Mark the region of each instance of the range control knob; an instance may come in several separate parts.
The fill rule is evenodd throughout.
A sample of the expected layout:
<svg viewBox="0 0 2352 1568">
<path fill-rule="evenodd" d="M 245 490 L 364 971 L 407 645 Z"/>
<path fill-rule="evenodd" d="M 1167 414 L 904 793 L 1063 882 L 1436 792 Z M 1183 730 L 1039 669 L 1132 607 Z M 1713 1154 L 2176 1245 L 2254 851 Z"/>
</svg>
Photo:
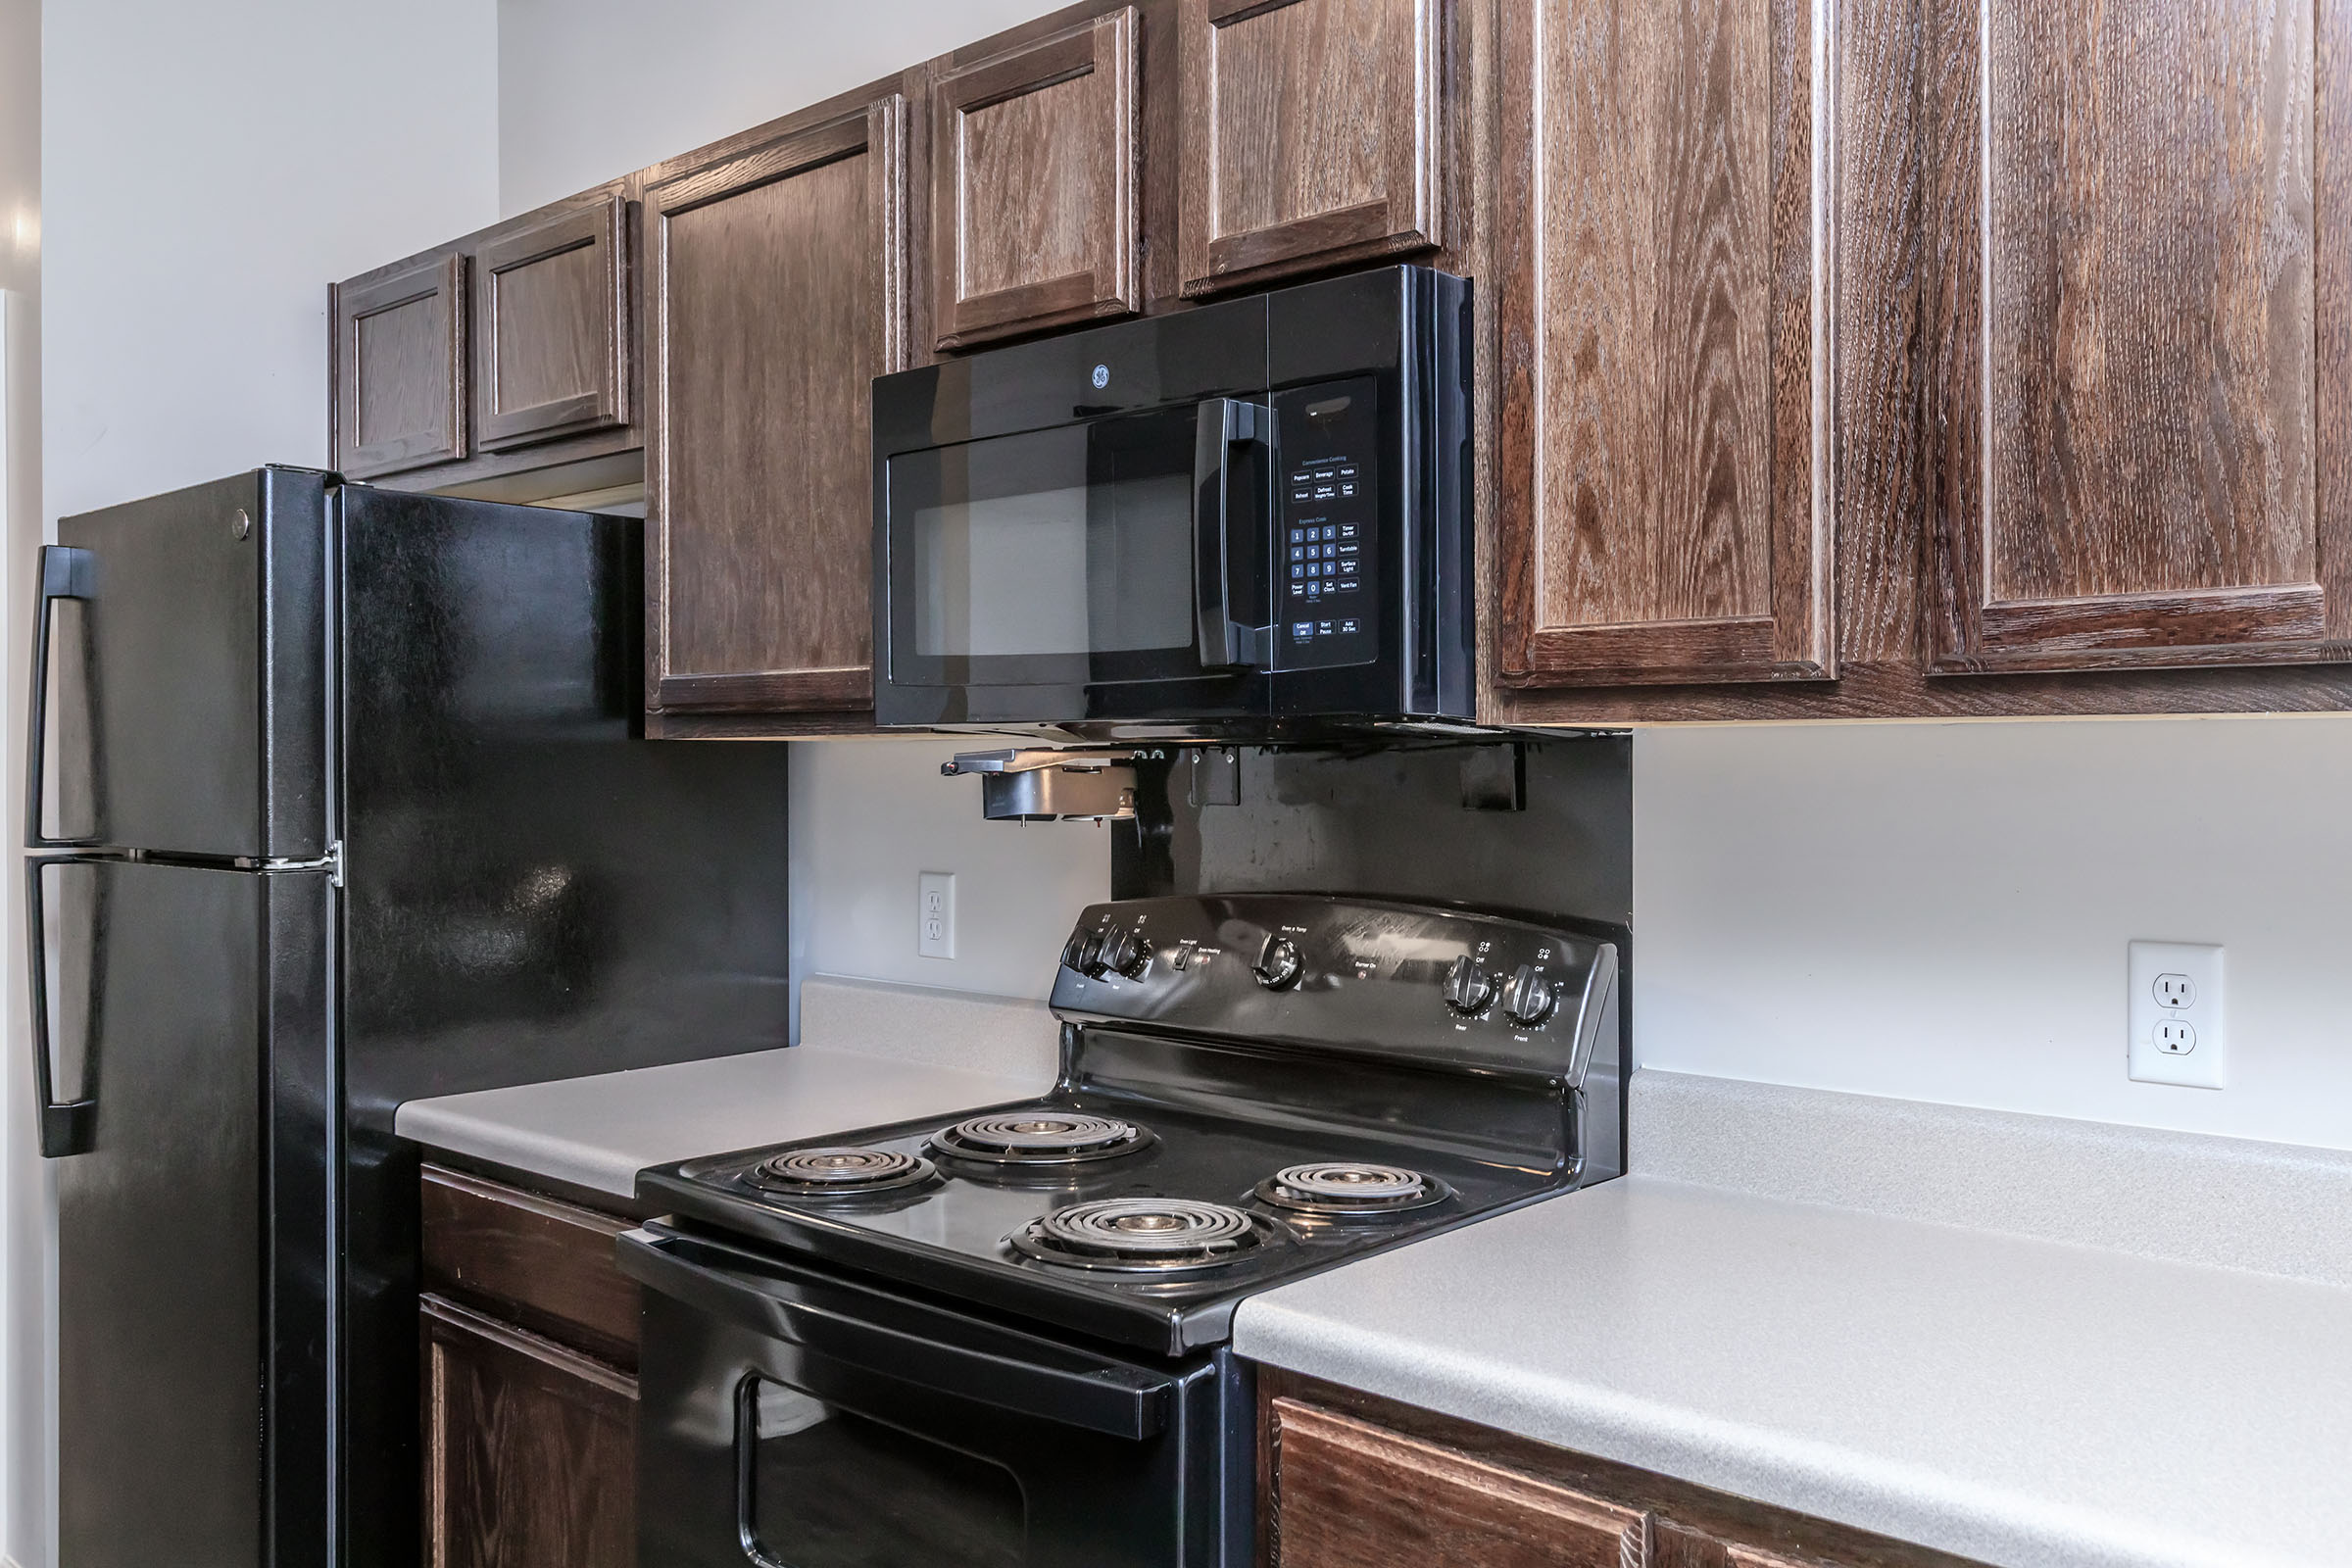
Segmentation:
<svg viewBox="0 0 2352 1568">
<path fill-rule="evenodd" d="M 1096 958 L 1097 973 L 1116 972 L 1132 978 L 1140 978 L 1148 969 L 1152 950 L 1141 931 L 1121 927 L 1105 934 Z"/>
<path fill-rule="evenodd" d="M 1547 1020 L 1555 1009 L 1558 998 L 1555 983 L 1533 965 L 1523 965 L 1516 971 L 1510 997 L 1505 1005 L 1505 1013 L 1512 1022 L 1525 1027 L 1536 1027 Z"/>
<path fill-rule="evenodd" d="M 1066 967 L 1085 973 L 1096 973 L 1092 966 L 1102 940 L 1102 933 L 1098 930 L 1082 930 L 1073 933 L 1062 952 L 1061 961 Z"/>
<path fill-rule="evenodd" d="M 1253 967 L 1253 973 L 1261 985 L 1272 990 L 1283 990 L 1294 984 L 1299 977 L 1302 966 L 1300 956 L 1295 944 L 1288 938 L 1276 934 L 1268 940 L 1257 962 Z"/>
<path fill-rule="evenodd" d="M 1443 984 L 1442 993 L 1446 1002 L 1452 1010 L 1463 1015 L 1474 1015 L 1484 1010 L 1493 1001 L 1495 989 L 1492 979 L 1473 957 L 1466 955 L 1456 958 L 1448 970 Z"/>
</svg>

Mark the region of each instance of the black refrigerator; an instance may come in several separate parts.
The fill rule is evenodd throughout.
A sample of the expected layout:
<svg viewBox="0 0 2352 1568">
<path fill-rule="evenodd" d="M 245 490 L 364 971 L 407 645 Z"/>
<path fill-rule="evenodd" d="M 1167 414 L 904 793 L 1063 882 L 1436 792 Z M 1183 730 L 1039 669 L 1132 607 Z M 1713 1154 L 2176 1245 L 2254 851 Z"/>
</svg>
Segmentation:
<svg viewBox="0 0 2352 1568">
<path fill-rule="evenodd" d="M 391 1132 L 404 1100 L 778 1047 L 787 1042 L 786 747 L 641 738 L 642 524 L 634 519 L 380 491 L 311 470 L 270 468 L 62 521 L 42 560 L 25 838 L 40 1143 L 58 1167 L 60 1568 L 401 1566 L 418 1561 L 417 1155 Z"/>
</svg>

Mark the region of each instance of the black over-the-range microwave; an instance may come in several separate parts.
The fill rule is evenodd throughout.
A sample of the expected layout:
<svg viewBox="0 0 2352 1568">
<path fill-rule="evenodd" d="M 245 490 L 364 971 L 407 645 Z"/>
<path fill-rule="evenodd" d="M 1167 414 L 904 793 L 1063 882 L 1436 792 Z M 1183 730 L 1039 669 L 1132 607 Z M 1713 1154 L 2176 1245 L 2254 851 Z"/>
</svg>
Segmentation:
<svg viewBox="0 0 2352 1568">
<path fill-rule="evenodd" d="M 881 725 L 1054 730 L 1087 739 L 1269 734 L 1355 726 L 1468 723 L 1473 714 L 1470 284 L 1425 268 L 1396 267 L 1003 348 L 877 379 L 873 391 L 876 707 Z"/>
</svg>

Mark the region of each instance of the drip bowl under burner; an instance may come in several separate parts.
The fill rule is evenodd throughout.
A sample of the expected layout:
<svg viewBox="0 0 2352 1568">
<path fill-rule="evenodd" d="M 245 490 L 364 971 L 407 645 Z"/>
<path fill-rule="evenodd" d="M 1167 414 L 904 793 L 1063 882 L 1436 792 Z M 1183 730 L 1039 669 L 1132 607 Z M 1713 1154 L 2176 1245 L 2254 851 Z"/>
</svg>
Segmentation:
<svg viewBox="0 0 2352 1568">
<path fill-rule="evenodd" d="M 900 1190 L 929 1180 L 936 1172 L 930 1161 L 902 1152 L 860 1148 L 821 1148 L 790 1151 L 768 1158 L 745 1174 L 749 1183 L 773 1194 L 808 1197 L 842 1197 Z"/>
<path fill-rule="evenodd" d="M 1306 1163 L 1284 1168 L 1258 1184 L 1255 1194 L 1264 1202 L 1292 1211 L 1340 1217 L 1369 1217 L 1416 1209 L 1443 1201 L 1451 1191 L 1436 1178 L 1405 1168 L 1366 1162 L 1339 1160 Z"/>
<path fill-rule="evenodd" d="M 1155 1141 L 1148 1129 L 1117 1119 L 1060 1110 L 1032 1110 L 978 1116 L 961 1121 L 933 1135 L 927 1143 L 934 1154 L 1003 1165 L 1068 1164 L 1112 1157 L 1135 1152 Z"/>
<path fill-rule="evenodd" d="M 1196 1270 L 1225 1265 L 1266 1245 L 1277 1233 L 1268 1221 L 1233 1206 L 1190 1200 L 1146 1197 L 1103 1200 L 1061 1208 L 1030 1222 L 1006 1240 L 1017 1251 L 1045 1262 L 1080 1268 L 1131 1273 Z"/>
</svg>

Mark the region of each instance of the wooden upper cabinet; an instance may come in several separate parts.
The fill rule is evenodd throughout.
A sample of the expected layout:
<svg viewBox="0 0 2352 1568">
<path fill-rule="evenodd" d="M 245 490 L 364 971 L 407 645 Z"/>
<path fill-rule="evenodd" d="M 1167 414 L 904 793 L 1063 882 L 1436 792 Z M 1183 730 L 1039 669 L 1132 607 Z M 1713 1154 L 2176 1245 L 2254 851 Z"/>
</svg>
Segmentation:
<svg viewBox="0 0 2352 1568">
<path fill-rule="evenodd" d="M 1132 313 L 1140 308 L 1137 134 L 1137 13 L 1127 6 L 1079 26 L 943 75 L 931 87 L 932 245 L 938 349 L 949 350 L 1015 333 Z"/>
<path fill-rule="evenodd" d="M 1822 219 L 1830 138 L 1816 133 L 1816 7 L 1804 0 L 1530 0 L 1501 7 L 1500 76 L 1502 122 L 1495 270 L 1488 292 L 1500 315 L 1496 670 L 1518 687 L 1819 678 L 1835 672 L 1822 322 L 1815 318 L 1831 248 Z"/>
<path fill-rule="evenodd" d="M 466 454 L 466 259 L 461 253 L 427 256 L 337 286 L 330 304 L 335 342 L 335 443 L 337 468 L 354 479 L 462 459 Z"/>
<path fill-rule="evenodd" d="M 2346 338 L 2352 94 L 2321 92 L 2314 7 L 2219 0 L 1931 0 L 1928 194 L 1928 474 L 1933 574 L 1929 603 L 1934 662 L 1942 670 L 2054 669 L 2306 661 L 2352 654 L 2352 517 L 2345 464 L 2352 352 Z M 2316 7 L 2337 73 L 2352 62 L 2341 6 Z"/>
<path fill-rule="evenodd" d="M 1270 1403 L 1272 1568 L 1619 1568 L 1642 1561 L 1645 1519 L 1641 1512 L 1297 1400 L 1282 1398 Z"/>
<path fill-rule="evenodd" d="M 1441 245 L 1446 94 L 1444 84 L 1445 0 L 1181 0 L 1182 155 L 1179 254 L 1185 294 L 1200 295 L 1338 263 Z"/>
<path fill-rule="evenodd" d="M 869 105 L 778 133 L 649 184 L 642 206 L 646 315 L 649 707 L 671 711 L 849 711 L 871 707 L 870 381 L 905 365 L 905 99 L 893 92 Z"/>
<path fill-rule="evenodd" d="M 494 451 L 629 422 L 629 334 L 624 197 L 614 191 L 598 200 L 538 215 L 481 241 L 475 249 L 472 296 L 475 369 L 473 430 L 477 446 Z"/>
</svg>

